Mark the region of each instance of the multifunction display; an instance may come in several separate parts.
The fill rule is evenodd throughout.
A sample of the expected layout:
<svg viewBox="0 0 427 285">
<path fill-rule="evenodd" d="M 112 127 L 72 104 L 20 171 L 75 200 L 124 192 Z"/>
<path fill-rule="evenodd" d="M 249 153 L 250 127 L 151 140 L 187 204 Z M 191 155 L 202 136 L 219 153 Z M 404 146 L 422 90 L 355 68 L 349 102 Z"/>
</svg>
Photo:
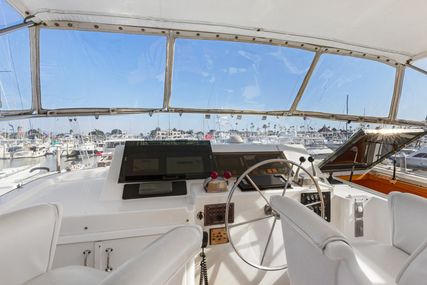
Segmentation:
<svg viewBox="0 0 427 285">
<path fill-rule="evenodd" d="M 119 179 L 120 183 L 155 181 L 165 181 L 195 179 L 203 179 L 210 176 L 211 172 L 215 170 L 213 163 L 211 146 L 209 141 L 126 141 Z"/>
<path fill-rule="evenodd" d="M 219 175 L 222 177 L 225 171 L 230 171 L 235 178 L 239 176 L 250 167 L 262 161 L 270 159 L 287 159 L 282 152 L 264 152 L 262 153 L 216 153 L 214 154 L 217 167 Z M 287 163 L 279 162 L 272 163 L 266 164 L 258 168 L 251 173 L 253 175 L 283 175 L 287 176 L 289 171 L 289 166 Z"/>
</svg>

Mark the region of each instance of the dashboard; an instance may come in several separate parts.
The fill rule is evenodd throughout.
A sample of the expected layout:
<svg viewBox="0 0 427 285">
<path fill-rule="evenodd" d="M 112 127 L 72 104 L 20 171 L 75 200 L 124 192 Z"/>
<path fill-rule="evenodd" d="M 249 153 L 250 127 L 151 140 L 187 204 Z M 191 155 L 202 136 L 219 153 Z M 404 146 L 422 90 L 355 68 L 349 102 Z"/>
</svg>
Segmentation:
<svg viewBox="0 0 427 285">
<path fill-rule="evenodd" d="M 226 177 L 227 171 L 233 177 L 238 177 L 250 167 L 260 162 L 271 159 L 286 159 L 284 152 L 277 149 L 262 151 L 259 146 L 257 151 L 246 151 L 236 146 L 233 152 L 227 151 L 220 151 L 213 153 L 210 141 L 127 141 L 124 148 L 119 169 L 118 184 L 123 185 L 122 200 L 186 195 L 188 193 L 186 181 L 210 178 L 211 174 L 218 175 L 223 191 L 227 188 L 226 183 L 222 177 Z M 273 162 L 259 167 L 250 173 L 251 177 L 261 189 L 283 188 L 288 178 L 290 167 L 286 162 Z M 255 190 L 246 178 L 238 186 L 243 191 Z"/>
</svg>

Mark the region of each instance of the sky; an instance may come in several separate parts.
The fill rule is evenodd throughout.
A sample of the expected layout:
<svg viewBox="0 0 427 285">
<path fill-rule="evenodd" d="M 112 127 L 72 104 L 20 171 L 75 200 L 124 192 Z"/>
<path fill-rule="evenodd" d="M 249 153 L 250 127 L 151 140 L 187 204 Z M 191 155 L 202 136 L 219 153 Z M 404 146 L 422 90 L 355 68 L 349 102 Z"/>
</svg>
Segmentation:
<svg viewBox="0 0 427 285">
<path fill-rule="evenodd" d="M 87 107 L 122 108 L 162 108 L 164 94 L 166 37 L 106 33 L 50 30 L 41 30 L 40 47 L 40 69 L 42 104 L 43 108 Z M 303 50 L 276 46 L 231 42 L 177 39 L 175 43 L 174 69 L 172 81 L 171 107 L 209 108 L 265 111 L 289 109 L 310 66 L 314 53 Z M 385 64 L 352 57 L 324 54 L 321 58 L 298 106 L 300 110 L 384 117 L 388 116 L 394 84 L 395 69 Z M 98 128 L 106 133 L 117 127 L 129 134 L 146 134 L 157 127 L 207 132 L 211 129 L 221 129 L 256 130 L 270 123 L 270 130 L 304 126 L 318 130 L 324 125 L 345 130 L 345 123 L 310 119 L 268 117 L 265 121 L 259 116 L 245 116 L 239 121 L 236 116 L 223 118 L 213 115 L 207 120 L 204 115 L 176 114 L 147 115 L 149 114 L 126 116 L 78 117 L 78 121 L 82 134 Z M 28 33 L 27 28 L 0 37 L 0 90 L 1 110 L 29 109 L 31 105 L 31 96 Z M 425 75 L 409 70 L 404 85 L 398 117 L 420 121 L 426 118 L 427 90 Z M 0 131 L 6 131 L 21 124 L 26 130 L 33 128 L 55 133 L 67 133 L 71 128 L 68 118 L 49 118 L 22 121 L 0 122 Z M 22 19 L 4 0 L 0 0 L 0 28 L 20 23 Z M 423 68 L 427 67 L 426 61 L 420 61 L 419 66 Z M 351 124 L 353 130 L 360 124 Z"/>
</svg>

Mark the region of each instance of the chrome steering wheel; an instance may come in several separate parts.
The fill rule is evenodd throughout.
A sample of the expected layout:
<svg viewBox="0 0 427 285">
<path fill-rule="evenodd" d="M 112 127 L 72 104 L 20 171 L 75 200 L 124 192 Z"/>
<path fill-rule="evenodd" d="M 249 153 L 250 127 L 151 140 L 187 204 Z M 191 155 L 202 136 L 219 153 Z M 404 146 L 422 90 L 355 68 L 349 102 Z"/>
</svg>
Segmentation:
<svg viewBox="0 0 427 285">
<path fill-rule="evenodd" d="M 306 173 L 307 173 L 315 185 L 319 195 L 321 207 L 321 215 L 324 219 L 325 210 L 323 196 L 317 181 L 312 174 L 309 173 L 307 169 L 292 161 L 285 159 L 270 159 L 258 163 L 249 168 L 241 175 L 238 178 L 230 191 L 226 204 L 225 211 L 225 226 L 229 241 L 236 254 L 247 264 L 258 269 L 268 271 L 273 271 L 282 270 L 287 268 L 287 264 L 283 264 L 276 266 L 264 266 L 263 264 L 271 239 L 276 223 L 280 218 L 280 217 L 271 206 L 267 198 L 263 194 L 259 188 L 250 177 L 249 173 L 263 165 L 271 163 L 276 163 L 287 164 L 291 166 L 288 174 L 284 188 L 281 195 L 284 196 L 290 180 L 294 165 Z M 272 225 L 262 256 L 259 263 L 256 263 L 249 260 L 242 255 L 234 244 L 230 229 L 256 222 L 269 219 L 274 218 Z M 237 187 L 245 177 L 249 182 L 261 196 L 265 200 L 266 204 L 264 207 L 265 216 L 234 224 L 229 224 L 229 209 L 231 201 Z M 305 206 L 311 206 L 320 202 L 316 202 Z M 235 214 L 236 210 L 234 210 Z"/>
</svg>

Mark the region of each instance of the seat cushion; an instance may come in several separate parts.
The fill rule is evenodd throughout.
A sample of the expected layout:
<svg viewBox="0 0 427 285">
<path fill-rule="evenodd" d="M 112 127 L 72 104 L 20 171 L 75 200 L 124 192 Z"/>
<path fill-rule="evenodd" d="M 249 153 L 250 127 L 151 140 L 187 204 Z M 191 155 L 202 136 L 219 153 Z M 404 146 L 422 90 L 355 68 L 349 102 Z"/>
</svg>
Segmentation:
<svg viewBox="0 0 427 285">
<path fill-rule="evenodd" d="M 372 241 L 359 241 L 351 242 L 356 258 L 362 270 L 368 278 L 373 284 L 395 284 L 395 279 L 404 264 L 410 255 L 401 250 L 390 245 L 376 241 Z"/>
<path fill-rule="evenodd" d="M 68 266 L 52 270 L 29 281 L 24 285 L 86 285 L 99 284 L 107 277 L 109 273 L 92 268 L 91 267 L 79 266 Z"/>
</svg>

